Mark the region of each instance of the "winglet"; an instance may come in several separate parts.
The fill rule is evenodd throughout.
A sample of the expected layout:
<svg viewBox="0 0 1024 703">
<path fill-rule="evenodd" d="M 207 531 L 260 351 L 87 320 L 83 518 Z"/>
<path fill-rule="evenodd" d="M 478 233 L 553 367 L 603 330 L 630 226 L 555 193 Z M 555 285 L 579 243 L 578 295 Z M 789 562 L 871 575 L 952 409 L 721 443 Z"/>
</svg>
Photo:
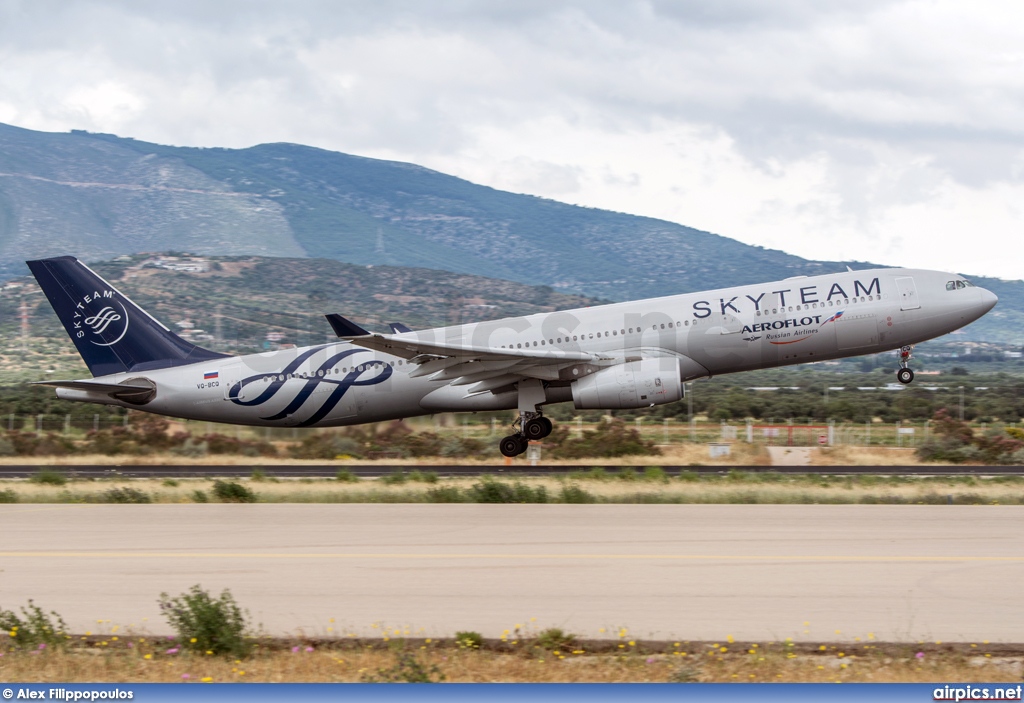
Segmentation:
<svg viewBox="0 0 1024 703">
<path fill-rule="evenodd" d="M 338 314 L 325 314 L 325 316 L 335 333 L 339 338 L 363 336 L 369 335 L 371 333 Z"/>
<path fill-rule="evenodd" d="M 411 328 L 401 323 L 393 322 L 388 324 L 391 329 L 393 334 L 397 334 L 406 333 L 412 332 Z"/>
</svg>

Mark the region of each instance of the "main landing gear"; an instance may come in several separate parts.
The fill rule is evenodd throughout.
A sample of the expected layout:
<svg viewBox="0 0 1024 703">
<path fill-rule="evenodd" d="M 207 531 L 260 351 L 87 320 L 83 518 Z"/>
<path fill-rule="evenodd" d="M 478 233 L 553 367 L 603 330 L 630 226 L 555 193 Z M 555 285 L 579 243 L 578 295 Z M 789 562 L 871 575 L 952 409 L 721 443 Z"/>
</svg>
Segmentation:
<svg viewBox="0 0 1024 703">
<path fill-rule="evenodd" d="M 899 360 L 900 368 L 897 372 L 897 380 L 903 384 L 908 384 L 912 382 L 914 378 L 914 373 L 908 366 L 909 362 L 912 357 L 912 345 L 902 346 L 899 352 Z"/>
<path fill-rule="evenodd" d="M 520 417 L 512 426 L 517 429 L 515 434 L 503 438 L 499 444 L 500 452 L 507 457 L 518 456 L 526 451 L 530 441 L 540 440 L 549 435 L 553 429 L 553 425 L 551 421 L 537 412 L 520 412 Z"/>
</svg>

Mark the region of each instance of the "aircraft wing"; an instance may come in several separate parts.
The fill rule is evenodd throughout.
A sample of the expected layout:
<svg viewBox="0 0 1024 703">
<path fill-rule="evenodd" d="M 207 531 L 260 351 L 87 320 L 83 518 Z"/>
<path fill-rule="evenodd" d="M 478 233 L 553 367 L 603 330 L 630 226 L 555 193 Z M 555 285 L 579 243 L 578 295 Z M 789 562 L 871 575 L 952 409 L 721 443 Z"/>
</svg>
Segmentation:
<svg viewBox="0 0 1024 703">
<path fill-rule="evenodd" d="M 355 345 L 407 359 L 420 366 L 409 375 L 416 377 L 431 375 L 437 380 L 448 380 L 455 386 L 473 384 L 469 394 L 487 391 L 512 384 L 523 378 L 557 379 L 559 368 L 575 364 L 607 361 L 611 359 L 600 354 L 551 348 L 507 349 L 476 346 L 459 342 L 431 341 L 417 338 L 415 334 L 376 334 L 370 333 L 338 315 L 329 315 L 328 318 L 339 337 Z"/>
</svg>

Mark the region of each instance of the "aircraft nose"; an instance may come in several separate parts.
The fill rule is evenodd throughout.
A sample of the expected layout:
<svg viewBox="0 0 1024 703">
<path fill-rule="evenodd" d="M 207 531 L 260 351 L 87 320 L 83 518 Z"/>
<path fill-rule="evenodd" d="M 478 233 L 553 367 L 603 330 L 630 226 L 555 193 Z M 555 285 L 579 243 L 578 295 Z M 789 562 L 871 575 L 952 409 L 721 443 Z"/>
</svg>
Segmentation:
<svg viewBox="0 0 1024 703">
<path fill-rule="evenodd" d="M 983 289 L 979 289 L 980 295 L 980 300 L 983 310 L 982 314 L 986 313 L 992 309 L 998 302 L 998 297 L 990 291 L 982 288 Z"/>
</svg>

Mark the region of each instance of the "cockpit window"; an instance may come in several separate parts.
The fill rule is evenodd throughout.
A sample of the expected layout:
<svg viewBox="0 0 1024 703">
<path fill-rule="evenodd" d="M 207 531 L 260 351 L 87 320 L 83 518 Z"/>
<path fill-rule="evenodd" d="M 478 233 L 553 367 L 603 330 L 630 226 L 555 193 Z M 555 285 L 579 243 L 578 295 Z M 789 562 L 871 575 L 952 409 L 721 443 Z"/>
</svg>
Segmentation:
<svg viewBox="0 0 1024 703">
<path fill-rule="evenodd" d="M 956 280 L 956 286 L 958 289 L 962 289 L 966 287 L 963 281 L 958 280 L 957 282 Z"/>
<path fill-rule="evenodd" d="M 947 291 L 955 290 L 956 286 L 954 281 L 948 281 L 945 286 Z"/>
<path fill-rule="evenodd" d="M 965 279 L 963 281 L 966 287 L 976 287 L 974 284 L 969 281 Z"/>
</svg>

